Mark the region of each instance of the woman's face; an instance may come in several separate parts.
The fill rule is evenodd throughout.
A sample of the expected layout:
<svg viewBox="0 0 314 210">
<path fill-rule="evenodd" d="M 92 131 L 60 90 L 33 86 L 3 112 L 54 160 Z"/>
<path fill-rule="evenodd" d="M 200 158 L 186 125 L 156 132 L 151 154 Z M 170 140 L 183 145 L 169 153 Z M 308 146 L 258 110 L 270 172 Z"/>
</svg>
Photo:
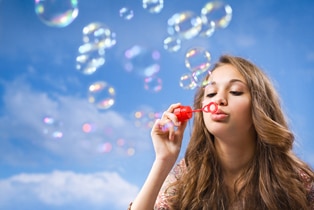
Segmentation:
<svg viewBox="0 0 314 210">
<path fill-rule="evenodd" d="M 244 78 L 236 68 L 229 64 L 225 64 L 215 69 L 210 76 L 210 84 L 205 87 L 203 102 L 203 107 L 212 101 L 218 104 L 218 111 L 214 114 L 203 112 L 204 121 L 207 129 L 216 137 L 221 138 L 230 138 L 245 136 L 253 127 L 251 112 L 251 98 L 249 89 Z"/>
</svg>

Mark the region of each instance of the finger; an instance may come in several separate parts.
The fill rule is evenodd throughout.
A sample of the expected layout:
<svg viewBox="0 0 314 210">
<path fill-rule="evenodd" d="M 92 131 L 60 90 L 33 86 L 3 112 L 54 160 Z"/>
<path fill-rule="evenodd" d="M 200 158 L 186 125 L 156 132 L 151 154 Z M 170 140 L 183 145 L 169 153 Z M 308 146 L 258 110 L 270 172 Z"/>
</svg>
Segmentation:
<svg viewBox="0 0 314 210">
<path fill-rule="evenodd" d="M 170 107 L 166 110 L 169 112 L 173 112 L 173 110 L 181 105 L 181 103 L 177 103 L 170 105 Z"/>
<path fill-rule="evenodd" d="M 183 136 L 184 131 L 187 125 L 188 121 L 183 121 L 185 122 L 181 122 L 179 126 L 177 127 L 176 134 L 178 135 L 182 135 Z"/>
<path fill-rule="evenodd" d="M 163 122 L 168 123 L 168 121 L 170 121 L 176 126 L 180 125 L 180 122 L 179 122 L 177 117 L 173 112 L 165 111 L 163 114 L 162 118 L 161 118 Z"/>
</svg>

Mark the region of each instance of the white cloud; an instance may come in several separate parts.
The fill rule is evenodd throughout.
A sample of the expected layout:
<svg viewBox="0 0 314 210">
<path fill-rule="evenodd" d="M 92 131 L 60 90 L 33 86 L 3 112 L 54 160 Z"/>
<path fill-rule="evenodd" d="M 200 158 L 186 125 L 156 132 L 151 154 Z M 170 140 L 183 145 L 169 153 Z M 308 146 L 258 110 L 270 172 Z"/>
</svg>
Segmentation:
<svg viewBox="0 0 314 210">
<path fill-rule="evenodd" d="M 104 172 L 84 174 L 75 173 L 70 171 L 53 171 L 52 173 L 44 174 L 27 174 L 23 173 L 6 179 L 0 180 L 0 207 L 3 206 L 11 209 L 15 209 L 22 204 L 25 208 L 31 205 L 38 203 L 42 205 L 53 206 L 69 206 L 80 203 L 90 207 L 89 209 L 93 209 L 94 207 L 111 206 L 117 209 L 125 209 L 130 201 L 134 198 L 138 191 L 138 187 L 129 183 L 120 177 L 117 173 L 111 172 Z"/>
<path fill-rule="evenodd" d="M 112 143 L 113 147 L 111 152 L 111 156 L 120 155 L 115 153 L 115 145 L 117 148 L 117 139 L 125 139 L 124 149 L 126 150 L 129 145 L 137 146 L 137 141 L 141 143 L 137 149 L 145 148 L 145 142 L 150 145 L 148 136 L 148 132 L 138 132 L 138 129 L 134 129 L 134 124 L 131 119 L 127 119 L 121 114 L 109 109 L 104 112 L 99 112 L 96 107 L 89 103 L 86 98 L 81 98 L 73 96 L 64 96 L 57 94 L 49 95 L 45 92 L 35 91 L 26 83 L 24 79 L 19 78 L 12 82 L 4 84 L 5 93 L 3 98 L 4 108 L 4 113 L 0 118 L 0 127 L 2 128 L 0 134 L 0 151 L 2 155 L 0 161 L 10 164 L 24 163 L 28 161 L 41 161 L 50 155 L 40 156 L 40 152 L 45 154 L 49 154 L 70 160 L 87 160 L 92 157 L 99 155 L 99 147 L 106 142 Z M 95 126 L 93 132 L 82 132 L 82 125 L 85 123 L 90 123 Z M 51 124 L 45 124 L 42 119 L 48 116 L 55 121 Z M 55 137 L 56 132 L 60 132 L 61 137 Z"/>
</svg>

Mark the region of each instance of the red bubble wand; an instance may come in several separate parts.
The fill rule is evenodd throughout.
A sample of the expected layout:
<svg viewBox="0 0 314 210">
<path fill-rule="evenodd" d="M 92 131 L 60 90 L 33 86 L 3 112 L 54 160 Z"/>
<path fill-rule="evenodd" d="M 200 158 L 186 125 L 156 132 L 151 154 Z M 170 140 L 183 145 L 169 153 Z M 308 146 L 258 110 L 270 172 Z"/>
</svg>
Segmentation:
<svg viewBox="0 0 314 210">
<path fill-rule="evenodd" d="M 177 120 L 182 122 L 183 121 L 188 120 L 193 117 L 193 112 L 200 112 L 213 113 L 217 112 L 218 108 L 218 107 L 217 103 L 213 102 L 208 103 L 210 104 L 205 105 L 202 109 L 198 109 L 192 110 L 193 109 L 189 106 L 179 106 L 178 108 L 174 109 L 174 113 L 177 117 L 179 119 Z"/>
</svg>

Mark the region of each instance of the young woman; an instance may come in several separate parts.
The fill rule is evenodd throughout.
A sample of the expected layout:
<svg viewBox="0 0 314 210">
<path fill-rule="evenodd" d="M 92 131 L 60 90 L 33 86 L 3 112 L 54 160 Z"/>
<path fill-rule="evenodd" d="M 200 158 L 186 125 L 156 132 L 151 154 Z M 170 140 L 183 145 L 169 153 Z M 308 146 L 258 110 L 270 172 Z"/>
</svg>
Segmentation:
<svg viewBox="0 0 314 210">
<path fill-rule="evenodd" d="M 214 114 L 205 112 L 195 113 L 191 137 L 184 158 L 175 165 L 180 151 L 183 135 L 187 122 L 179 122 L 173 111 L 181 104 L 172 104 L 164 113 L 161 119 L 156 120 L 151 132 L 156 157 L 149 174 L 141 190 L 129 208 L 133 210 L 147 210 L 152 209 L 163 210 L 248 209 L 287 210 L 314 209 L 314 175 L 310 167 L 296 156 L 292 151 L 294 136 L 290 130 L 280 105 L 280 100 L 268 77 L 252 63 L 242 58 L 225 55 L 220 58 L 219 62 L 215 65 L 208 78 L 209 83 L 197 91 L 194 102 L 194 108 L 199 109 L 211 102 L 215 102 L 218 106 L 218 110 Z M 167 129 L 162 128 L 170 123 L 174 125 Z"/>
</svg>

